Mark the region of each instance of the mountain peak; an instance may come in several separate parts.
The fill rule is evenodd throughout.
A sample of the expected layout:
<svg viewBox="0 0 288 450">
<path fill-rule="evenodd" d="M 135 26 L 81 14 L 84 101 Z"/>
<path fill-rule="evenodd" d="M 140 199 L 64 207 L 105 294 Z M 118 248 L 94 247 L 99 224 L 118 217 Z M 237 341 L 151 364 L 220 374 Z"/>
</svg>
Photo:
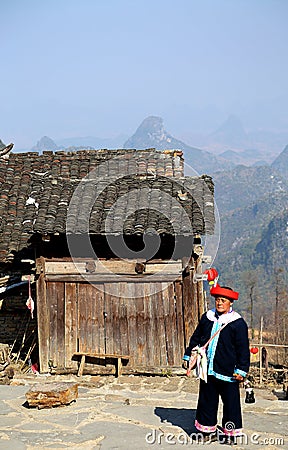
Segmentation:
<svg viewBox="0 0 288 450">
<path fill-rule="evenodd" d="M 165 130 L 162 118 L 157 116 L 150 116 L 145 118 L 137 129 L 133 136 L 124 143 L 124 148 L 144 149 L 149 148 L 154 148 L 158 150 L 177 149 L 182 150 L 184 154 L 186 164 L 190 165 L 193 169 L 199 173 L 210 173 L 219 170 L 224 170 L 230 168 L 233 164 L 220 158 L 215 157 L 214 155 L 208 152 L 188 145 L 172 136 Z"/>
<path fill-rule="evenodd" d="M 149 116 L 144 119 L 132 137 L 127 140 L 124 144 L 124 148 L 132 148 L 143 149 L 153 147 L 160 149 L 166 149 L 171 147 L 171 136 L 165 131 L 162 117 L 154 116 Z"/>
<path fill-rule="evenodd" d="M 286 177 L 288 176 L 288 144 L 276 159 L 275 159 L 271 165 L 274 169 L 275 169 L 282 175 Z"/>
<path fill-rule="evenodd" d="M 41 152 L 46 150 L 50 150 L 54 151 L 59 149 L 59 148 L 55 142 L 50 138 L 47 136 L 43 136 L 32 149 L 32 151 L 36 151 Z"/>
<path fill-rule="evenodd" d="M 242 144 L 247 142 L 248 137 L 246 132 L 241 121 L 237 116 L 232 114 L 227 119 L 218 129 L 210 135 L 219 143 L 237 147 Z"/>
</svg>

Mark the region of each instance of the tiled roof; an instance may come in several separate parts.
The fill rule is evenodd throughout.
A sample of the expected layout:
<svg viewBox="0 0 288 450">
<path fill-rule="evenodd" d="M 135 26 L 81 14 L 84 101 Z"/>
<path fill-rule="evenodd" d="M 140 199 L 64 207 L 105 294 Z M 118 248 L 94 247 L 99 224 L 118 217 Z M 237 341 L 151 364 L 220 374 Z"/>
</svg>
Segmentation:
<svg viewBox="0 0 288 450">
<path fill-rule="evenodd" d="M 153 149 L 142 150 L 101 150 L 69 152 L 44 152 L 40 155 L 34 152 L 18 154 L 11 153 L 8 160 L 0 159 L 0 261 L 4 261 L 9 253 L 24 249 L 32 233 L 42 234 L 83 233 L 87 231 L 94 234 L 140 234 L 153 229 L 159 233 L 174 234 L 212 234 L 214 229 L 214 194 L 213 183 L 210 177 L 184 177 L 182 152 L 174 150 L 158 152 Z"/>
</svg>

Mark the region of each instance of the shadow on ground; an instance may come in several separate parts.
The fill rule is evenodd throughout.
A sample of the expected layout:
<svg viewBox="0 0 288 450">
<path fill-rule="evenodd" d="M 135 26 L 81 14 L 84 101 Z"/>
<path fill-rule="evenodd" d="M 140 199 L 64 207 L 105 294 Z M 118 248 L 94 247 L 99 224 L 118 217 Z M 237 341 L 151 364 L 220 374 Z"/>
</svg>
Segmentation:
<svg viewBox="0 0 288 450">
<path fill-rule="evenodd" d="M 154 410 L 155 415 L 159 417 L 162 423 L 168 422 L 173 425 L 181 428 L 189 435 L 192 433 L 198 432 L 194 425 L 196 410 L 194 409 L 176 408 L 172 408 L 156 407 Z"/>
</svg>

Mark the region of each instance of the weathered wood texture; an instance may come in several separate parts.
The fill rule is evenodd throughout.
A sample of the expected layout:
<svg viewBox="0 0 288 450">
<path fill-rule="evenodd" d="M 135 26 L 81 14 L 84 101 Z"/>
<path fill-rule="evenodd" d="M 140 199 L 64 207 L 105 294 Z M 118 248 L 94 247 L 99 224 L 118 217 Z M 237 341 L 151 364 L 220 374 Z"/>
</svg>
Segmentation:
<svg viewBox="0 0 288 450">
<path fill-rule="evenodd" d="M 40 383 L 36 384 L 30 388 L 30 390 L 25 394 L 27 402 L 30 407 L 38 407 L 38 409 L 56 407 L 54 406 L 68 405 L 74 401 L 78 398 L 78 383 L 63 383 L 46 383 L 48 384 Z"/>
<path fill-rule="evenodd" d="M 135 267 L 137 260 L 133 261 L 113 260 L 86 260 L 82 261 L 66 261 L 50 260 L 45 263 L 45 273 L 48 275 L 70 275 L 82 273 L 109 274 L 120 274 L 135 275 Z M 163 261 L 149 261 L 145 266 L 145 275 L 149 275 L 157 273 L 180 274 L 182 270 L 182 265 L 181 261 L 161 260 Z M 93 270 L 90 271 L 88 263 L 94 261 Z"/>
<path fill-rule="evenodd" d="M 193 283 L 193 269 L 184 278 L 180 277 L 168 282 L 164 276 L 164 281 L 150 281 L 143 279 L 136 282 L 116 282 L 90 283 L 82 279 L 82 282 L 55 276 L 52 281 L 44 272 L 38 280 L 38 323 L 40 372 L 47 372 L 50 367 L 61 369 L 77 369 L 77 361 L 73 360 L 73 354 L 80 353 L 114 354 L 129 355 L 128 369 L 167 367 L 180 367 L 183 353 L 188 341 L 198 322 L 199 315 L 197 283 Z M 84 369 L 89 368 L 88 363 Z"/>
</svg>

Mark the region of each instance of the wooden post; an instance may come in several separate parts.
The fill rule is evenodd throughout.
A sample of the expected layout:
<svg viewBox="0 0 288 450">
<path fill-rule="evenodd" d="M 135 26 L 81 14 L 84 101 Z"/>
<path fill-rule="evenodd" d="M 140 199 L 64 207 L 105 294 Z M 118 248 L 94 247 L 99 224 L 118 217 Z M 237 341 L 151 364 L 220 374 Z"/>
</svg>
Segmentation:
<svg viewBox="0 0 288 450">
<path fill-rule="evenodd" d="M 122 363 L 121 358 L 117 358 L 116 361 L 115 367 L 116 371 L 115 372 L 115 376 L 117 377 L 121 376 L 122 372 Z"/>
<path fill-rule="evenodd" d="M 85 356 L 84 353 L 81 357 L 81 359 L 78 371 L 77 376 L 80 376 L 78 377 L 82 376 L 84 368 L 85 362 Z"/>
<path fill-rule="evenodd" d="M 49 366 L 48 362 L 49 358 L 49 352 L 50 330 L 50 313 L 49 306 L 47 302 L 46 290 L 45 271 L 45 261 L 42 257 L 37 260 L 38 267 L 42 269 L 38 280 L 36 284 L 37 308 L 38 339 L 39 343 L 39 352 L 40 372 L 44 373 L 49 371 Z"/>
<path fill-rule="evenodd" d="M 260 381 L 259 379 L 260 387 L 262 384 L 262 355 L 263 347 L 262 349 L 263 339 L 263 316 L 261 316 L 260 323 L 260 344 L 261 346 L 259 350 L 259 361 L 260 377 Z"/>
</svg>

